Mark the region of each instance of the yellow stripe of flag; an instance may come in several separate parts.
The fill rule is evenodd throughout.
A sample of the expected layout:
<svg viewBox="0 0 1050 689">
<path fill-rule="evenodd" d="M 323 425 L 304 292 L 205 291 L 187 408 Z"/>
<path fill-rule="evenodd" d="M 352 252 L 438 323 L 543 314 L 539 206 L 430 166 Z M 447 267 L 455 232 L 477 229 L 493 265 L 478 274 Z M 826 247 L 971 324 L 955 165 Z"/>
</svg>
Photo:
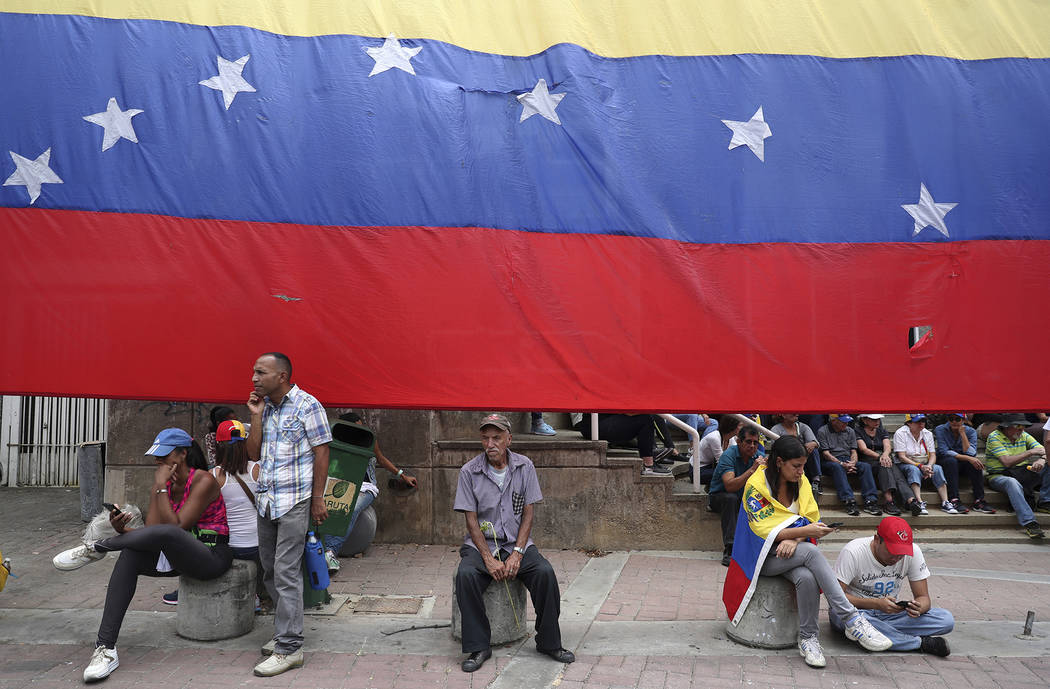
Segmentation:
<svg viewBox="0 0 1050 689">
<path fill-rule="evenodd" d="M 299 36 L 338 34 L 434 39 L 481 52 L 510 55 L 532 55 L 558 43 L 573 43 L 603 56 L 616 57 L 656 54 L 681 56 L 750 53 L 815 55 L 840 58 L 921 54 L 967 59 L 1011 57 L 1050 58 L 1050 2 L 1046 0 L 447 0 L 440 2 L 407 0 L 0 0 L 0 10 L 19 13 L 70 14 L 122 19 L 153 19 L 201 25 L 242 25 L 279 34 Z"/>
</svg>

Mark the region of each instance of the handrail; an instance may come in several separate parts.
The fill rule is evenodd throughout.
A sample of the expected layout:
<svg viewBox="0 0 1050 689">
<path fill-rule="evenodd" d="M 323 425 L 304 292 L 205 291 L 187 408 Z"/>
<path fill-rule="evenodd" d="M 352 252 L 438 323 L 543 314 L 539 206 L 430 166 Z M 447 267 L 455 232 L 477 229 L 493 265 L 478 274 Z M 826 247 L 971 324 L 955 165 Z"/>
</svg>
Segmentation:
<svg viewBox="0 0 1050 689">
<path fill-rule="evenodd" d="M 660 414 L 659 416 L 687 433 L 690 437 L 691 441 L 691 455 L 695 462 L 699 456 L 699 452 L 700 434 L 697 429 L 687 424 L 671 414 Z M 700 492 L 700 471 L 693 471 L 693 488 L 694 492 Z"/>
<path fill-rule="evenodd" d="M 762 434 L 774 440 L 778 439 L 780 436 L 772 431 L 762 426 L 746 416 L 739 414 L 733 414 L 732 416 L 738 419 L 743 423 L 753 428 Z"/>
</svg>

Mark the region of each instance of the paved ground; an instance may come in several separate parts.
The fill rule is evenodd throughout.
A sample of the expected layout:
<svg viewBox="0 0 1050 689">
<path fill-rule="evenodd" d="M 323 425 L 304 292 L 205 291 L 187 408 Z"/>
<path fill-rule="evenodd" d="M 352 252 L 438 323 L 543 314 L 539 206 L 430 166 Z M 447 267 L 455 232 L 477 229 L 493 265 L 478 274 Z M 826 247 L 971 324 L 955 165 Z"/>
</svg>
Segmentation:
<svg viewBox="0 0 1050 689">
<path fill-rule="evenodd" d="M 558 572 L 563 595 L 562 627 L 566 646 L 576 651 L 579 661 L 565 667 L 535 653 L 531 639 L 495 650 L 495 657 L 473 676 L 460 672 L 461 653 L 445 627 L 400 631 L 411 627 L 447 624 L 451 613 L 451 576 L 458 558 L 454 546 L 377 545 L 361 558 L 346 560 L 329 590 L 350 596 L 350 602 L 333 616 L 307 616 L 306 667 L 272 679 L 255 678 L 250 671 L 272 629 L 272 617 L 258 615 L 255 631 L 237 639 L 212 643 L 192 642 L 175 636 L 175 611 L 159 601 L 175 581 L 142 579 L 118 645 L 122 667 L 105 682 L 108 687 L 344 687 L 348 688 L 455 687 L 665 688 L 708 687 L 899 687 L 909 689 L 973 687 L 1046 688 L 1050 682 L 1050 622 L 1036 622 L 1037 640 L 1018 640 L 1026 611 L 1035 610 L 1038 620 L 1050 618 L 1050 546 L 1011 543 L 971 545 L 926 543 L 924 549 L 934 574 L 931 587 L 938 603 L 954 611 L 959 625 L 950 638 L 954 653 L 946 660 L 911 654 L 869 654 L 821 629 L 829 667 L 819 672 L 806 667 L 794 651 L 773 652 L 748 649 L 726 639 L 720 594 L 724 572 L 717 552 L 615 552 L 595 559 L 576 551 L 544 551 Z M 0 593 L 0 688 L 78 686 L 97 627 L 113 556 L 72 573 L 54 571 L 49 559 L 58 551 L 75 544 L 81 529 L 77 491 L 0 488 L 0 547 L 21 576 Z M 398 597 L 418 599 L 418 614 L 378 615 L 358 611 L 366 602 Z"/>
</svg>

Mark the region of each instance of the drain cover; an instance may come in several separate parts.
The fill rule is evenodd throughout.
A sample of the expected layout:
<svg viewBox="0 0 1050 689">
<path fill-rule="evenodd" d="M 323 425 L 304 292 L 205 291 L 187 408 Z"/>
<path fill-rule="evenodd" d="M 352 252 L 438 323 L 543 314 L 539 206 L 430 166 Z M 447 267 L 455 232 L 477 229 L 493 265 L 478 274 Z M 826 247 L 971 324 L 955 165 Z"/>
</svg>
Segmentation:
<svg viewBox="0 0 1050 689">
<path fill-rule="evenodd" d="M 415 615 L 419 613 L 423 602 L 420 598 L 411 597 L 362 596 L 353 605 L 353 613 L 359 613 Z"/>
</svg>

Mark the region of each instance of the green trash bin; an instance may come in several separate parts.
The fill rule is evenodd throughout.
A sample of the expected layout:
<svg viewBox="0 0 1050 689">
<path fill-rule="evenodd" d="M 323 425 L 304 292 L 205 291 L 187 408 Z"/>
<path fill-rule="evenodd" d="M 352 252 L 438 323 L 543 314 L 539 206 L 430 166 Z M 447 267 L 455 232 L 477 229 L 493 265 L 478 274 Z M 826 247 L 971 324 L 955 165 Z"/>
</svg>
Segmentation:
<svg viewBox="0 0 1050 689">
<path fill-rule="evenodd" d="M 334 423 L 331 428 L 333 440 L 329 445 L 329 470 L 323 497 L 329 516 L 314 532 L 319 536 L 324 534 L 341 536 L 346 533 L 368 465 L 375 452 L 375 436 L 371 430 L 362 425 L 340 420 Z M 304 605 L 308 608 L 326 604 L 331 598 L 326 589 L 318 592 L 310 587 L 304 564 L 304 586 L 303 591 Z"/>
</svg>

